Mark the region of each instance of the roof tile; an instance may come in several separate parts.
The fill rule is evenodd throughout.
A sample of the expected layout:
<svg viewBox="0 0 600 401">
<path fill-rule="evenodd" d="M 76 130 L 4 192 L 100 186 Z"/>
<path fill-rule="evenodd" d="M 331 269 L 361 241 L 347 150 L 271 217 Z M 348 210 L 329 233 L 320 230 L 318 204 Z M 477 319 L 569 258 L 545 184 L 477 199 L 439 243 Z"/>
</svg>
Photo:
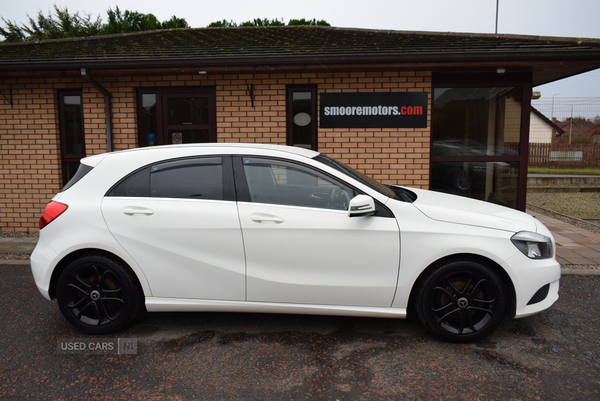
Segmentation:
<svg viewBox="0 0 600 401">
<path fill-rule="evenodd" d="M 592 55 L 594 59 L 600 59 L 600 39 L 551 38 L 545 37 L 508 35 L 412 32 L 354 29 L 313 26 L 294 27 L 262 27 L 181 29 L 150 31 L 138 33 L 43 41 L 0 44 L 0 69 L 10 69 L 11 65 L 44 64 L 45 68 L 70 62 L 116 65 L 120 63 L 144 63 L 159 60 L 196 60 L 226 62 L 231 59 L 261 62 L 267 59 L 274 60 L 293 56 L 298 63 L 308 57 L 336 57 L 351 60 L 379 57 L 404 58 L 417 55 L 421 57 L 451 57 L 458 55 L 482 56 L 532 54 L 540 56 L 551 53 Z"/>
</svg>

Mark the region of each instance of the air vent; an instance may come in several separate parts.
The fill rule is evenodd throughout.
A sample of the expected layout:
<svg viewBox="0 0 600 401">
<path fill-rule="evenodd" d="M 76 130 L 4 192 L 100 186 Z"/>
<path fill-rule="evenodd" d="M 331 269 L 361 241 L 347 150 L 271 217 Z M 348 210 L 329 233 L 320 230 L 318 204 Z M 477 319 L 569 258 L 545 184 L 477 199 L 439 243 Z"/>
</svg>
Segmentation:
<svg viewBox="0 0 600 401">
<path fill-rule="evenodd" d="M 527 305 L 531 305 L 536 304 L 543 301 L 547 296 L 549 292 L 550 284 L 546 284 L 546 285 L 539 289 L 534 295 L 528 303 Z"/>
</svg>

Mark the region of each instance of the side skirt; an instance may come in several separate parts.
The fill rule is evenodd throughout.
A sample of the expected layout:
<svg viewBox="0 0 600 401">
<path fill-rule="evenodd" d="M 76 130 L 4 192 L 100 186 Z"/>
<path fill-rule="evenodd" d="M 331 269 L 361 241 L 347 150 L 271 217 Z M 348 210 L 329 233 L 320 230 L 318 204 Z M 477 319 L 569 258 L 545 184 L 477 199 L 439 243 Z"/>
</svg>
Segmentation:
<svg viewBox="0 0 600 401">
<path fill-rule="evenodd" d="M 391 318 L 396 318 L 405 319 L 407 313 L 406 308 L 357 307 L 353 306 L 320 305 L 300 304 L 270 303 L 239 301 L 203 300 L 168 298 L 146 297 L 145 301 L 146 307 L 148 312 L 227 312 L 260 313 L 295 314 L 345 316 Z"/>
</svg>

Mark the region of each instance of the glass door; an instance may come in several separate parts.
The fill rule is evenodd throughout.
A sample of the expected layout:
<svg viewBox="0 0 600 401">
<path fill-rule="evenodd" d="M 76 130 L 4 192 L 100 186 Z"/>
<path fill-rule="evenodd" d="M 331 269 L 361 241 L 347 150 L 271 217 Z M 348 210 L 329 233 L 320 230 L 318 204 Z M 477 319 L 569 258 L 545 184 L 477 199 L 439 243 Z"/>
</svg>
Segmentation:
<svg viewBox="0 0 600 401">
<path fill-rule="evenodd" d="M 165 128 L 167 144 L 202 143 L 210 142 L 210 117 L 209 100 L 208 96 L 184 96 L 173 94 L 163 95 L 163 123 Z"/>
<path fill-rule="evenodd" d="M 138 90 L 139 140 L 139 147 L 174 144 L 216 142 L 216 106 L 215 89 L 211 87 L 200 87 L 196 88 L 142 88 Z"/>
<path fill-rule="evenodd" d="M 432 124 L 432 138 L 431 189 L 495 203 L 513 208 L 524 208 L 519 202 L 523 196 L 519 196 L 520 178 L 526 170 L 526 160 L 522 153 L 523 99 L 523 87 L 502 87 L 438 87 L 434 89 Z"/>
</svg>

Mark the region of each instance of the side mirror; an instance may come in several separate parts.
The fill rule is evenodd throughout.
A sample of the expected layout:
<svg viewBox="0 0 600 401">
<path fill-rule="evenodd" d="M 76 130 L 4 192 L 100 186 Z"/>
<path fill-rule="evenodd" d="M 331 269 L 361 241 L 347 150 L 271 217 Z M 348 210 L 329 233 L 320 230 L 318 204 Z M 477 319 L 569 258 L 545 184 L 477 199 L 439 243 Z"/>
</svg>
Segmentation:
<svg viewBox="0 0 600 401">
<path fill-rule="evenodd" d="M 372 197 L 365 195 L 358 195 L 350 201 L 348 212 L 349 217 L 357 217 L 370 216 L 376 213 L 375 203 Z"/>
</svg>

